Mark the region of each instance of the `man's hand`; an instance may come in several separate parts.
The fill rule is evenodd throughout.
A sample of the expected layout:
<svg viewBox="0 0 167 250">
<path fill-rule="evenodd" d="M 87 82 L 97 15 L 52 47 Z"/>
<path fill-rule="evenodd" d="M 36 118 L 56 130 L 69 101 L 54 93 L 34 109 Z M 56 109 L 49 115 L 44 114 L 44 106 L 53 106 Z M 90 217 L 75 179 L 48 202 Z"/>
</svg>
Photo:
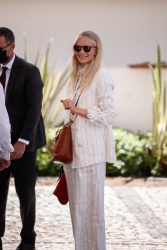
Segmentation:
<svg viewBox="0 0 167 250">
<path fill-rule="evenodd" d="M 26 146 L 26 144 L 22 142 L 18 141 L 13 145 L 14 149 L 14 152 L 12 152 L 10 158 L 11 160 L 20 159 L 24 153 Z"/>
<path fill-rule="evenodd" d="M 4 169 L 9 167 L 10 165 L 10 160 L 5 160 L 1 158 L 0 159 L 0 171 L 2 171 Z"/>
</svg>

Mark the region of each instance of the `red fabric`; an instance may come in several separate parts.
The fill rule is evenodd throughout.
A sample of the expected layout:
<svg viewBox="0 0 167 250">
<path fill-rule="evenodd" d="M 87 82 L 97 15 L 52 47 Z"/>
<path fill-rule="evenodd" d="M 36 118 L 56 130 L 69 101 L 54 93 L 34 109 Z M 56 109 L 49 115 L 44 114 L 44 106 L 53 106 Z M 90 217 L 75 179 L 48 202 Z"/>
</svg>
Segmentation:
<svg viewBox="0 0 167 250">
<path fill-rule="evenodd" d="M 2 67 L 2 73 L 0 77 L 0 81 L 4 89 L 5 89 L 6 75 L 6 70 L 9 68 L 5 67 Z"/>
<path fill-rule="evenodd" d="M 64 205 L 68 203 L 68 196 L 67 185 L 66 180 L 64 172 L 61 176 L 59 181 L 53 193 L 56 197 L 57 196 L 58 199 L 61 204 Z"/>
</svg>

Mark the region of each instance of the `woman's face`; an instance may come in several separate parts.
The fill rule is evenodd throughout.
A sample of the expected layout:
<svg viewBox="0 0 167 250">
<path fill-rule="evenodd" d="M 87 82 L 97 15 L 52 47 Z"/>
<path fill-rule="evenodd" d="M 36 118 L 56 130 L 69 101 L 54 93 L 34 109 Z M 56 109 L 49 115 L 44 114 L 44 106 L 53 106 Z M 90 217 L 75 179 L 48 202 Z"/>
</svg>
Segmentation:
<svg viewBox="0 0 167 250">
<path fill-rule="evenodd" d="M 91 50 L 88 53 L 86 49 L 86 52 L 85 52 L 83 47 L 82 48 L 81 47 L 79 52 L 75 51 L 75 47 L 74 49 L 74 53 L 77 59 L 82 66 L 83 66 L 91 61 L 96 54 L 96 49 L 89 39 L 86 37 L 81 37 L 76 41 L 75 45 L 77 45 L 76 47 L 78 46 L 79 49 L 79 46 L 93 46 L 91 48 L 87 48 Z"/>
</svg>

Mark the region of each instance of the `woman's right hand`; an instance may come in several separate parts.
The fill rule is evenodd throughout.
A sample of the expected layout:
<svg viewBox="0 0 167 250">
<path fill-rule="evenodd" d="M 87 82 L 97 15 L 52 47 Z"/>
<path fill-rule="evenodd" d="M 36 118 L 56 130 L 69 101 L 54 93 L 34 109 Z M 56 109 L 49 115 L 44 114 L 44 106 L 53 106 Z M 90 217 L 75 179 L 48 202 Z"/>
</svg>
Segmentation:
<svg viewBox="0 0 167 250">
<path fill-rule="evenodd" d="M 65 110 L 69 110 L 69 108 L 71 112 L 74 113 L 75 113 L 75 108 L 76 108 L 72 100 L 70 99 L 63 99 L 65 100 L 60 100 L 63 104 Z"/>
</svg>

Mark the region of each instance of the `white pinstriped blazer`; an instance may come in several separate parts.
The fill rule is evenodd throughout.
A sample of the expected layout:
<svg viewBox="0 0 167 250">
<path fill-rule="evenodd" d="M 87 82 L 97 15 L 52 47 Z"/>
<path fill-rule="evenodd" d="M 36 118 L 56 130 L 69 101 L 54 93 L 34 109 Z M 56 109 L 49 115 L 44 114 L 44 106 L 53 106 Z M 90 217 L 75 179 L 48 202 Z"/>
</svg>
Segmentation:
<svg viewBox="0 0 167 250">
<path fill-rule="evenodd" d="M 112 79 L 110 75 L 101 68 L 96 74 L 90 86 L 85 90 L 81 94 L 77 106 L 88 110 L 88 118 L 84 118 L 78 115 L 77 115 L 75 120 L 72 126 L 73 154 L 73 161 L 71 164 L 72 168 L 78 168 L 88 166 L 96 163 L 103 162 L 110 162 L 112 163 L 116 161 L 115 146 L 112 129 L 112 124 L 114 120 L 115 114 L 114 110 L 113 91 L 114 87 Z M 68 111 L 67 116 L 65 120 L 68 120 Z"/>
</svg>

